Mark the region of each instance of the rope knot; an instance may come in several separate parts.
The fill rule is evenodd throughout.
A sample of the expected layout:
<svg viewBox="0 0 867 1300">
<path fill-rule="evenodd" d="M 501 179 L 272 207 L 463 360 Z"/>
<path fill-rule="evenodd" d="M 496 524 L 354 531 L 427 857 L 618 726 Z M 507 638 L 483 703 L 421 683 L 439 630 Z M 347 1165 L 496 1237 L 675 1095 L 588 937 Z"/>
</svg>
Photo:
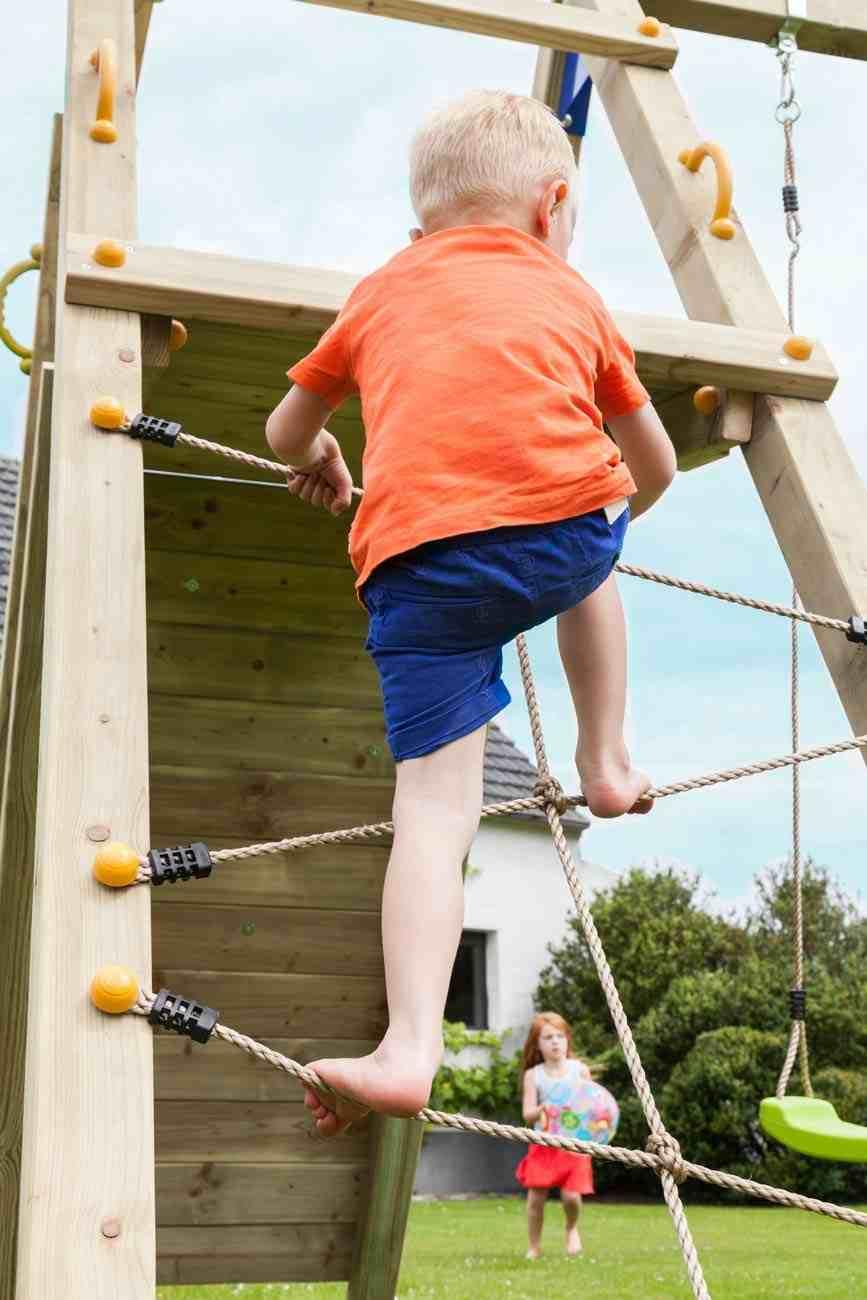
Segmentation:
<svg viewBox="0 0 867 1300">
<path fill-rule="evenodd" d="M 677 1140 L 667 1131 L 651 1134 L 646 1143 L 646 1150 L 659 1159 L 664 1169 L 671 1174 L 677 1184 L 681 1184 L 686 1181 L 688 1175 L 683 1160 L 680 1146 Z"/>
<path fill-rule="evenodd" d="M 533 789 L 534 796 L 544 799 L 545 804 L 553 806 L 560 816 L 564 815 L 569 809 L 569 801 L 561 784 L 556 778 L 549 775 L 538 778 Z"/>
</svg>

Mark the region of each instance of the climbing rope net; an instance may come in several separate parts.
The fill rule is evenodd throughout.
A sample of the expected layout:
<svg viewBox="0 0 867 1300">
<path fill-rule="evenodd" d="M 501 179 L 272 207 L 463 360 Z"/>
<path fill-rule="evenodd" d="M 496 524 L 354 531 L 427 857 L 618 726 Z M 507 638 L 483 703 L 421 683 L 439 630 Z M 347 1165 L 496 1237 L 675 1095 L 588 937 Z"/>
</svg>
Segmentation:
<svg viewBox="0 0 867 1300">
<path fill-rule="evenodd" d="M 483 817 L 543 810 L 649 1130 L 645 1151 L 549 1135 L 535 1130 L 425 1108 L 414 1118 L 428 1124 L 550 1147 L 655 1171 L 659 1176 L 696 1300 L 709 1300 L 710 1296 L 678 1189 L 689 1176 L 715 1186 L 867 1227 L 867 1214 L 687 1161 L 675 1137 L 666 1129 L 647 1078 L 562 825 L 563 813 L 586 802 L 581 795 L 567 796 L 550 769 L 526 638 L 522 633 L 516 644 L 539 778 L 531 796 L 485 806 Z M 331 844 L 354 842 L 389 835 L 394 823 L 384 822 L 211 852 L 203 842 L 150 852 L 144 858 L 128 850 L 124 878 L 94 869 L 98 879 L 108 885 L 158 884 L 208 876 L 215 864 Z M 135 987 L 120 1010 L 147 1017 L 150 1022 L 206 1042 L 212 1035 L 323 1094 L 334 1093 L 310 1068 L 225 1025 L 214 1010 L 164 989 L 155 995 Z M 620 563 L 617 572 L 790 619 L 794 627 L 803 622 L 843 634 L 852 642 L 867 645 L 864 619 L 856 615 L 846 621 L 804 611 L 797 603 L 791 607 L 757 600 Z M 786 767 L 796 771 L 803 762 L 867 746 L 867 734 L 849 739 L 677 782 L 647 791 L 655 799 Z M 177 424 L 142 414 L 129 421 L 122 417 L 111 426 L 131 435 L 171 446 L 181 443 L 275 473 L 285 480 L 296 473 L 288 466 L 189 435 Z"/>
</svg>

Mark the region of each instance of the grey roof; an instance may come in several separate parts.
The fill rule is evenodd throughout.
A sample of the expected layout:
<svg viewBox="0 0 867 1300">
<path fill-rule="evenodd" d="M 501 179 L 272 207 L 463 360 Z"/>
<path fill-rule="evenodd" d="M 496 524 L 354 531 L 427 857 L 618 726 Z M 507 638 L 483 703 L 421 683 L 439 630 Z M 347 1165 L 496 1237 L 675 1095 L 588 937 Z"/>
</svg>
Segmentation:
<svg viewBox="0 0 867 1300">
<path fill-rule="evenodd" d="M 5 624 L 5 617 L 9 575 L 11 562 L 16 505 L 20 466 L 18 461 L 10 458 L 0 457 L 0 635 Z"/>
<path fill-rule="evenodd" d="M 483 797 L 485 803 L 503 802 L 532 795 L 538 773 L 536 767 L 508 736 L 495 724 L 490 724 L 488 733 L 485 752 Z M 575 809 L 571 809 L 562 819 L 567 826 L 584 828 L 589 825 L 589 818 Z M 511 815 L 546 822 L 542 810 L 535 810 L 528 813 Z"/>
</svg>

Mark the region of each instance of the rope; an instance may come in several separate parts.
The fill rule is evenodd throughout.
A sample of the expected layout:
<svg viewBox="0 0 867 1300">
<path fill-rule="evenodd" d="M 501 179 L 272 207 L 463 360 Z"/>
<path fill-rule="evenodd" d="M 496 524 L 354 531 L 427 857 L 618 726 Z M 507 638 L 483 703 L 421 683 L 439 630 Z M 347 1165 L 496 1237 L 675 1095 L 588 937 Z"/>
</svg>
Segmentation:
<svg viewBox="0 0 867 1300">
<path fill-rule="evenodd" d="M 525 635 L 517 636 L 516 644 L 540 783 L 546 783 L 554 795 L 545 802 L 545 810 L 558 856 L 588 945 L 590 949 L 620 1043 L 650 1131 L 649 1153 L 656 1157 L 664 1197 L 673 1221 L 695 1300 L 711 1300 L 678 1189 L 686 1174 L 678 1144 L 665 1128 L 637 1050 L 619 994 L 570 852 L 563 829 L 558 804 L 563 793 L 551 775 L 544 742 L 540 713 Z"/>
<path fill-rule="evenodd" d="M 777 52 L 781 73 L 780 99 L 775 115 L 784 132 L 784 182 L 782 192 L 786 234 L 790 247 L 787 276 L 788 325 L 791 333 L 795 333 L 795 264 L 800 251 L 801 226 L 796 175 L 793 130 L 801 115 L 801 107 L 797 100 L 791 63 L 797 50 L 796 34 L 790 30 L 779 42 Z M 792 767 L 793 990 L 804 993 L 804 963 L 800 780 L 799 766 Z M 776 1091 L 777 1098 L 784 1098 L 799 1048 L 801 1083 L 804 1096 L 813 1097 L 809 1066 L 806 1020 L 793 1015 L 788 1044 Z M 793 620 L 791 626 L 790 691 L 792 748 L 795 752 L 800 746 L 800 688 L 798 623 Z M 791 599 L 796 612 L 801 605 L 796 588 Z"/>
<path fill-rule="evenodd" d="M 859 748 L 867 748 L 867 734 L 858 737 L 734 768 L 722 770 L 660 787 L 652 787 L 646 792 L 648 797 L 658 799 L 771 771 Z M 390 836 L 394 827 L 393 821 L 376 823 L 237 847 L 211 851 L 212 862 L 235 861 L 322 846 L 356 842 Z M 536 784 L 536 790 L 545 792 L 526 797 L 483 806 L 481 817 L 530 813 L 547 807 L 553 791 L 558 803 L 558 815 L 575 807 L 587 807 L 586 800 L 582 795 L 566 795 L 559 784 L 547 772 Z M 141 857 L 139 874 L 133 883 L 145 884 L 151 879 L 146 857 Z"/>
<path fill-rule="evenodd" d="M 653 571 L 619 562 L 615 567 L 618 573 L 636 577 L 685 591 L 710 597 L 768 613 L 847 633 L 850 629 L 849 624 L 843 620 L 808 612 L 802 609 L 764 601 L 717 589 L 701 584 L 667 576 Z"/>
<path fill-rule="evenodd" d="M 525 1128 L 424 1108 L 414 1118 L 420 1122 L 528 1144 L 536 1144 L 659 1172 L 665 1172 L 667 1155 L 649 1151 L 633 1150 L 551 1135 Z M 709 1168 L 683 1160 L 682 1171 L 685 1175 L 708 1184 L 747 1194 L 774 1203 L 820 1214 L 867 1228 L 867 1214 Z M 213 1031 L 216 1036 L 244 1053 L 318 1091 L 334 1094 L 310 1068 L 219 1022 Z M 145 1017 L 149 1016 L 154 994 L 142 992 L 129 1013 Z"/>
<path fill-rule="evenodd" d="M 618 573 L 669 586 L 676 589 L 706 596 L 772 614 L 847 633 L 851 628 L 846 621 L 713 588 L 702 584 L 673 577 L 632 565 L 617 563 L 614 568 Z M 291 478 L 300 472 L 287 465 L 248 453 L 232 447 L 197 437 L 182 430 L 177 434 L 177 441 L 194 448 L 223 456 L 255 468 L 262 469 L 283 479 Z M 359 497 L 364 495 L 363 489 L 353 486 L 353 495 Z"/>
</svg>

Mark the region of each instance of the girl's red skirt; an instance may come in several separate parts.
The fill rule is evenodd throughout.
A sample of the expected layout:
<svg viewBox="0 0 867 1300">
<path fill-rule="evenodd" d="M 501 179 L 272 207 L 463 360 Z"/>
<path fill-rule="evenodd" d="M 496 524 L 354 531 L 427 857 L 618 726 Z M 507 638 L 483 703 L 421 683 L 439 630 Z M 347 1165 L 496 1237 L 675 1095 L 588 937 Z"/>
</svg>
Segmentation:
<svg viewBox="0 0 867 1300">
<path fill-rule="evenodd" d="M 556 1187 L 583 1195 L 592 1194 L 594 1190 L 591 1157 L 533 1144 L 516 1168 L 516 1177 L 524 1188 L 547 1188 Z"/>
</svg>

